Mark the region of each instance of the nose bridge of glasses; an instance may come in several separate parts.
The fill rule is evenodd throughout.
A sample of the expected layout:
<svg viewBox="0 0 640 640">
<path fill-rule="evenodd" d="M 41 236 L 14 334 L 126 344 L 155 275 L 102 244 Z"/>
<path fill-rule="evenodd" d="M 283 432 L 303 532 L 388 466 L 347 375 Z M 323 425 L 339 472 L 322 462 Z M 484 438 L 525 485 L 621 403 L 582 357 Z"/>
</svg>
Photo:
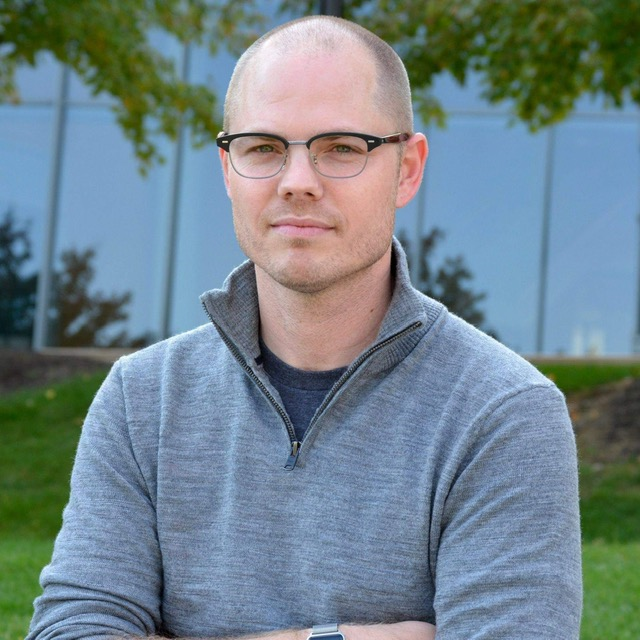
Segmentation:
<svg viewBox="0 0 640 640">
<path fill-rule="evenodd" d="M 316 170 L 317 166 L 317 158 L 316 154 L 311 151 L 310 145 L 310 141 L 297 140 L 293 141 L 289 141 L 285 152 L 283 166 L 287 166 L 291 162 L 288 162 L 291 151 L 290 147 L 295 146 L 305 146 L 307 149 L 305 154 L 310 160 L 312 165 Z"/>
</svg>

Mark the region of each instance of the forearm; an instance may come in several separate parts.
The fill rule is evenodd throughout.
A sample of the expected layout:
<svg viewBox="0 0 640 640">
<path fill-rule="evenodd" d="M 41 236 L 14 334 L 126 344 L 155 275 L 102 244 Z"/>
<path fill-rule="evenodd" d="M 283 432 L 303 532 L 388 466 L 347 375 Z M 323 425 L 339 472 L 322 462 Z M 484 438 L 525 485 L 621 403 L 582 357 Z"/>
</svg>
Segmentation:
<svg viewBox="0 0 640 640">
<path fill-rule="evenodd" d="M 428 623 L 416 621 L 406 621 L 391 624 L 354 625 L 350 624 L 340 625 L 339 629 L 344 635 L 346 640 L 434 640 L 436 627 Z M 214 640 L 307 640 L 312 629 L 297 629 L 295 630 L 281 630 L 259 635 L 251 634 L 233 638 L 220 638 Z M 166 640 L 159 636 L 153 636 L 146 640 Z M 179 640 L 197 640 L 183 638 Z M 143 640 L 132 638 L 128 640 Z"/>
<path fill-rule="evenodd" d="M 173 640 L 305 640 L 309 637 L 310 630 L 298 629 L 292 629 L 290 630 L 279 630 L 262 634 L 249 634 L 240 636 L 213 638 L 193 638 L 183 637 Z M 135 636 L 123 637 L 114 637 L 109 640 L 169 640 L 164 636 L 155 635 L 142 637 Z"/>
<path fill-rule="evenodd" d="M 310 633 L 310 629 L 291 629 L 289 630 L 277 630 L 272 632 L 260 634 L 249 634 L 240 636 L 213 638 L 191 638 L 183 637 L 174 640 L 307 640 Z M 109 640 L 169 640 L 164 636 L 147 636 L 145 637 L 128 637 L 124 638 L 114 637 Z"/>
<path fill-rule="evenodd" d="M 436 627 L 428 623 L 417 621 L 405 621 L 392 624 L 358 625 L 341 625 L 340 628 L 344 634 L 346 640 L 435 640 Z"/>
<path fill-rule="evenodd" d="M 562 397 L 549 387 L 537 387 L 510 398 L 484 416 L 474 444 L 466 453 L 466 462 L 453 484 L 448 487 L 442 515 L 437 560 L 435 611 L 441 640 L 475 637 L 489 640 L 498 637 L 536 638 L 578 640 L 581 603 L 580 539 L 575 442 Z"/>
</svg>

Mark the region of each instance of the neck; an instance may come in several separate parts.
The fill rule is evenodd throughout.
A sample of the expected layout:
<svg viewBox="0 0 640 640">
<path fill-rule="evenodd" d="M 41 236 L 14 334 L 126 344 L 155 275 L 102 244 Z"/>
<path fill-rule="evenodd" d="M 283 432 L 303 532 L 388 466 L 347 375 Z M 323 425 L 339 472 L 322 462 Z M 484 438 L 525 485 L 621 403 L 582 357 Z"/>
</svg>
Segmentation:
<svg viewBox="0 0 640 640">
<path fill-rule="evenodd" d="M 302 293 L 288 289 L 277 283 L 256 266 L 256 274 L 260 311 L 261 337 L 272 352 L 289 365 L 304 370 L 329 370 L 349 365 L 358 355 L 374 341 L 390 303 L 393 285 L 389 260 L 375 266 L 378 273 L 363 274 L 349 282 L 315 293 Z"/>
</svg>

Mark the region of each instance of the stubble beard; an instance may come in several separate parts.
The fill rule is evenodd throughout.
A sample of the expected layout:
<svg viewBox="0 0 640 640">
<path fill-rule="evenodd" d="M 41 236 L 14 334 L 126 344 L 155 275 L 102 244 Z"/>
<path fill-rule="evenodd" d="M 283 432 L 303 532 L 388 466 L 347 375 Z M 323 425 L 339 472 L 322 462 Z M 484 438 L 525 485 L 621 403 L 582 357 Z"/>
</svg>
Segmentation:
<svg viewBox="0 0 640 640">
<path fill-rule="evenodd" d="M 387 214 L 379 220 L 375 233 L 356 239 L 352 246 L 342 246 L 342 253 L 330 252 L 322 256 L 314 255 L 316 239 L 303 238 L 282 238 L 282 244 L 277 246 L 271 243 L 268 222 L 264 222 L 261 229 L 262 235 L 258 236 L 249 225 L 241 222 L 251 219 L 233 203 L 233 217 L 236 236 L 240 247 L 247 257 L 270 279 L 285 288 L 301 294 L 317 295 L 340 283 L 346 287 L 365 276 L 365 272 L 372 268 L 388 251 L 394 231 L 396 193 L 398 189 L 393 189 L 388 198 L 385 209 Z M 340 220 L 327 221 L 335 225 L 332 232 L 336 234 L 338 238 L 326 238 L 326 242 L 339 243 L 341 232 Z M 300 255 L 290 255 L 295 252 Z"/>
<path fill-rule="evenodd" d="M 344 247 L 343 253 L 351 252 L 351 256 L 333 252 L 315 256 L 314 240 L 302 238 L 287 239 L 286 244 L 279 247 L 267 247 L 267 242 L 253 239 L 241 232 L 236 234 L 242 250 L 263 274 L 278 285 L 296 293 L 317 296 L 337 285 L 347 288 L 362 278 L 366 278 L 366 272 L 384 257 L 389 248 L 393 231 L 393 222 L 380 226 L 378 233 L 363 244 L 359 244 L 355 247 Z"/>
</svg>

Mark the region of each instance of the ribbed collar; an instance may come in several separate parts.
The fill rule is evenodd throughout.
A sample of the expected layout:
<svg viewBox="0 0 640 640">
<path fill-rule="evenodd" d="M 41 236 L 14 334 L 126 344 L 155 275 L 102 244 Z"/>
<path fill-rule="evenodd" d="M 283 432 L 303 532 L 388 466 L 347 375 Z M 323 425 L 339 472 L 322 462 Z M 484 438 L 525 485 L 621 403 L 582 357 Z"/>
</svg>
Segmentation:
<svg viewBox="0 0 640 640">
<path fill-rule="evenodd" d="M 225 334 L 227 338 L 233 342 L 248 363 L 252 363 L 260 356 L 259 335 L 259 309 L 254 264 L 247 260 L 231 272 L 220 289 L 215 289 L 204 293 L 200 298 L 203 305 L 217 329 Z M 420 335 L 429 330 L 437 318 L 443 311 L 443 306 L 438 302 L 421 294 L 411 284 L 406 256 L 402 247 L 398 240 L 394 237 L 392 249 L 392 268 L 394 272 L 394 289 L 390 306 L 384 318 L 378 335 L 374 344 L 380 343 L 417 322 L 422 324 Z"/>
</svg>

